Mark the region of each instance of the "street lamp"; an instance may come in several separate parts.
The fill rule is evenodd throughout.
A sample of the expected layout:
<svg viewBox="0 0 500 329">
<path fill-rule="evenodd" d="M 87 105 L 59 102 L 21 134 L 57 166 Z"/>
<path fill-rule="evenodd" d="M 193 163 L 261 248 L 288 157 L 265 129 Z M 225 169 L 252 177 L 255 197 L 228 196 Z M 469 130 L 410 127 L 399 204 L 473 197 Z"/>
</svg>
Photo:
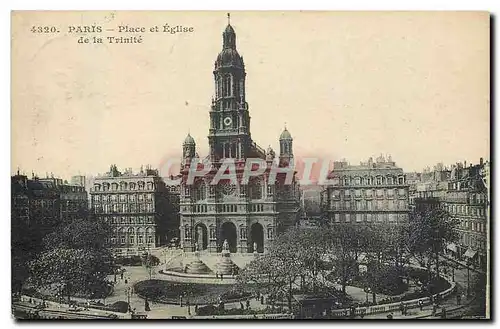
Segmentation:
<svg viewBox="0 0 500 329">
<path fill-rule="evenodd" d="M 470 298 L 470 269 L 469 264 L 470 266 L 470 260 L 467 260 L 466 264 L 467 266 L 467 298 Z"/>
<path fill-rule="evenodd" d="M 127 289 L 127 299 L 129 313 L 131 311 L 130 300 L 131 289 L 129 286 Z"/>
</svg>

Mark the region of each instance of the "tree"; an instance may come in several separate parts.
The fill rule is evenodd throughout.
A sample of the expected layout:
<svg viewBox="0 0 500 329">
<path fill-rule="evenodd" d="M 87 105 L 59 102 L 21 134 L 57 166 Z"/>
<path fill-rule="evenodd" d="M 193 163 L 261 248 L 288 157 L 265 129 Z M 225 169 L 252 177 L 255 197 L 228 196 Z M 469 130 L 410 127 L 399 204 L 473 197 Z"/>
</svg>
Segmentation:
<svg viewBox="0 0 500 329">
<path fill-rule="evenodd" d="M 474 297 L 474 301 L 473 301 L 471 306 L 467 313 L 474 316 L 486 316 L 487 303 L 491 308 L 491 303 L 486 298 L 487 295 L 489 295 L 489 286 L 487 288 L 486 275 L 481 273 L 477 273 L 474 277 L 472 284 L 472 289 Z M 491 309 L 489 308 L 490 311 L 487 313 L 491 314 Z"/>
<path fill-rule="evenodd" d="M 107 238 L 110 231 L 108 225 L 102 222 L 82 219 L 74 221 L 59 228 L 54 232 L 46 236 L 43 241 L 43 250 L 37 258 L 30 263 L 31 276 L 30 281 L 39 287 L 56 288 L 69 299 L 72 294 L 83 294 L 87 296 L 93 296 L 107 291 L 106 277 L 111 272 L 113 265 L 113 259 L 107 243 Z"/>
<path fill-rule="evenodd" d="M 427 266 L 429 274 L 429 280 L 430 282 L 432 260 L 435 260 L 436 272 L 436 276 L 439 276 L 439 253 L 445 248 L 448 243 L 456 242 L 458 239 L 458 234 L 455 229 L 458 224 L 458 220 L 451 217 L 448 212 L 440 207 L 434 207 L 432 208 L 425 208 L 415 211 L 410 214 L 408 242 L 409 251 L 423 263 L 427 260 Z"/>
<path fill-rule="evenodd" d="M 368 242 L 366 250 L 370 252 L 376 261 L 381 264 L 385 262 L 392 264 L 401 272 L 405 261 L 405 257 L 408 251 L 408 247 L 407 243 L 408 239 L 408 226 L 405 224 L 384 224 L 380 223 L 372 226 L 367 226 L 368 233 L 366 233 Z"/>
<path fill-rule="evenodd" d="M 21 292 L 24 282 L 29 278 L 29 263 L 34 259 L 41 248 L 42 240 L 42 235 L 39 230 L 26 224 L 25 222 L 14 216 L 12 217 L 11 234 L 11 260 L 12 292 L 17 293 Z"/>
<path fill-rule="evenodd" d="M 303 273 L 301 273 L 301 291 L 308 290 L 305 286 L 306 278 L 310 278 L 312 282 L 312 292 L 316 293 L 318 288 L 323 286 L 323 284 L 320 280 L 320 278 L 324 278 L 329 268 L 325 261 L 325 255 L 327 251 L 325 240 L 327 237 L 324 230 L 320 228 L 311 228 L 307 229 L 303 229 L 295 233 L 295 245 L 299 247 L 297 255 L 298 260 L 300 260 L 303 269 Z"/>
<path fill-rule="evenodd" d="M 150 281 L 151 280 L 154 269 L 154 267 L 159 265 L 160 264 L 160 260 L 155 256 L 148 253 L 142 256 L 142 263 L 148 272 L 149 276 Z"/>
<path fill-rule="evenodd" d="M 327 230 L 325 237 L 325 241 L 327 244 L 326 249 L 329 254 L 333 256 L 334 260 L 334 269 L 332 274 L 341 284 L 343 293 L 345 294 L 347 284 L 358 272 L 358 259 L 361 253 L 367 250 L 370 244 L 371 233 L 366 227 L 357 225 L 334 225 Z"/>
<path fill-rule="evenodd" d="M 276 296 L 281 295 L 285 296 L 288 300 L 288 305 L 291 310 L 294 286 L 299 278 L 304 282 L 306 277 L 311 278 L 313 282 L 313 291 L 317 289 L 319 281 L 319 274 L 322 269 L 322 263 L 321 258 L 324 252 L 324 245 L 322 237 L 323 233 L 320 229 L 313 228 L 309 229 L 302 229 L 294 227 L 279 235 L 270 248 L 268 253 L 250 262 L 240 273 L 238 277 L 238 281 L 240 285 L 247 285 L 251 284 L 256 290 Z"/>
</svg>

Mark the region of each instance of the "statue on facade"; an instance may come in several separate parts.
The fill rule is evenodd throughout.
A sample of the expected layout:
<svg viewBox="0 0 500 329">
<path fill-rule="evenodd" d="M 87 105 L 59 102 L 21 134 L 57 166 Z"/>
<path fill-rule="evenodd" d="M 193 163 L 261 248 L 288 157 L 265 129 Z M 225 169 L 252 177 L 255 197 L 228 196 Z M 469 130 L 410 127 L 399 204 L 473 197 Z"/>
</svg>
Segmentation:
<svg viewBox="0 0 500 329">
<path fill-rule="evenodd" d="M 227 239 L 225 239 L 223 243 L 222 249 L 224 250 L 222 251 L 228 251 L 229 249 L 229 245 Z"/>
<path fill-rule="evenodd" d="M 199 246 L 198 242 L 195 242 L 194 247 L 195 245 L 195 251 L 199 251 L 200 249 L 199 250 Z"/>
<path fill-rule="evenodd" d="M 253 244 L 253 252 L 256 253 L 257 251 L 257 244 L 255 241 Z"/>
</svg>

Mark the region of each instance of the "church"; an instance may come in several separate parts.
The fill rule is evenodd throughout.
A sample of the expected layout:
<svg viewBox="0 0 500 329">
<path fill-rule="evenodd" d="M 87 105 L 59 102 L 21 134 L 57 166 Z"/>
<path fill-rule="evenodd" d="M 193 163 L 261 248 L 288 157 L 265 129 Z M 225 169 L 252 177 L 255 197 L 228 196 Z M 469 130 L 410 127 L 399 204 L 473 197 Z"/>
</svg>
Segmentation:
<svg viewBox="0 0 500 329">
<path fill-rule="evenodd" d="M 182 249 L 188 252 L 198 250 L 213 253 L 221 252 L 224 243 L 232 253 L 266 252 L 276 235 L 297 224 L 299 217 L 299 188 L 293 167 L 294 160 L 291 133 L 285 128 L 279 138 L 280 151 L 277 159 L 271 146 L 266 151 L 254 142 L 251 137 L 249 107 L 245 99 L 245 85 L 246 75 L 244 62 L 236 47 L 236 34 L 229 22 L 223 33 L 223 46 L 215 62 L 214 72 L 215 90 L 209 114 L 209 155 L 204 159 L 205 163 L 210 163 L 211 169 L 204 177 L 197 177 L 192 184 L 188 183 L 188 176 L 191 165 L 196 166 L 203 165 L 198 160 L 194 138 L 189 133 L 183 144 L 183 155 L 181 163 L 180 214 L 180 233 Z M 247 159 L 260 159 L 268 165 L 261 175 L 251 177 L 246 181 L 241 179 Z M 226 159 L 234 160 L 236 180 L 227 179 L 211 184 L 217 170 Z M 285 180 L 286 173 L 279 173 L 275 183 L 268 179 L 273 165 L 291 172 L 291 182 Z"/>
</svg>

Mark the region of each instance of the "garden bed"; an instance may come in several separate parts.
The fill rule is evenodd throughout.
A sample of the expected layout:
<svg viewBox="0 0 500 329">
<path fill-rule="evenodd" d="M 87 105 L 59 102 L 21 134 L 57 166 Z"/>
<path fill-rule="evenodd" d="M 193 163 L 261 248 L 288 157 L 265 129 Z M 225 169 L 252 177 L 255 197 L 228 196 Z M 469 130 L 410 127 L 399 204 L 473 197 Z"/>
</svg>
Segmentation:
<svg viewBox="0 0 500 329">
<path fill-rule="evenodd" d="M 237 308 L 227 309 L 215 306 L 216 305 L 207 305 L 197 309 L 196 314 L 197 316 L 230 315 L 248 315 L 269 314 L 283 313 L 284 309 L 283 307 L 267 307 L 263 309 L 257 309 L 259 310 L 251 309 L 245 309 Z"/>
<path fill-rule="evenodd" d="M 197 305 L 216 304 L 220 301 L 225 302 L 232 302 L 246 299 L 251 297 L 251 293 L 242 290 L 233 285 L 202 284 L 198 283 L 182 283 L 163 280 L 146 280 L 138 282 L 134 286 L 134 291 L 142 298 L 157 302 L 171 304 L 176 304 L 180 303 L 180 296 L 183 295 L 183 303 L 189 302 L 190 305 Z"/>
</svg>

